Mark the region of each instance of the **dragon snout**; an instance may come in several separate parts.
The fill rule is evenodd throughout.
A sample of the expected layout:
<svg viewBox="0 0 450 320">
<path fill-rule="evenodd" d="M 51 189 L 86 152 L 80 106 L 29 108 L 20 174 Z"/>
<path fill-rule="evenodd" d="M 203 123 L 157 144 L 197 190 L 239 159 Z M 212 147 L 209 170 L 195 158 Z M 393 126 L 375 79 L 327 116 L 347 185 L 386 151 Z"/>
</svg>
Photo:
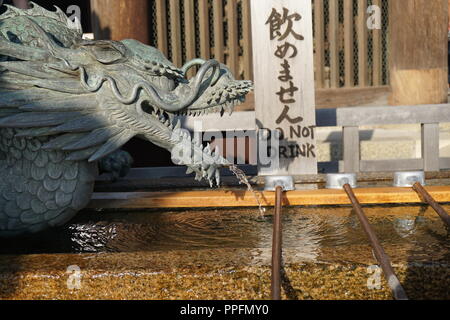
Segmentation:
<svg viewBox="0 0 450 320">
<path fill-rule="evenodd" d="M 152 99 L 149 103 L 163 110 L 171 113 L 180 111 L 188 107 L 194 103 L 205 89 L 217 80 L 218 76 L 216 75 L 221 65 L 215 60 L 208 60 L 203 64 L 193 79 L 186 83 L 180 83 L 175 90 L 170 92 L 166 90 L 158 90 L 152 87 L 148 90 Z"/>
</svg>

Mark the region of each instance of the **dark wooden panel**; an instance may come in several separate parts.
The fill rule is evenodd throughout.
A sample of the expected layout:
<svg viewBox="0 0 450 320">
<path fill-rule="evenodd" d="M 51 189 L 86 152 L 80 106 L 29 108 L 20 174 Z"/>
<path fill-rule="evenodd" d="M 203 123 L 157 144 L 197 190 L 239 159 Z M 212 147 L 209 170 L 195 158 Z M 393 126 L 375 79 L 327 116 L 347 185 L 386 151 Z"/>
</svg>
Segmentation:
<svg viewBox="0 0 450 320">
<path fill-rule="evenodd" d="M 148 0 L 119 1 L 115 0 L 91 0 L 92 23 L 94 35 L 98 39 L 109 39 L 114 40 L 135 39 L 144 43 L 149 44 L 150 39 L 149 32 L 149 27 L 150 19 L 149 14 L 150 4 Z"/>
</svg>

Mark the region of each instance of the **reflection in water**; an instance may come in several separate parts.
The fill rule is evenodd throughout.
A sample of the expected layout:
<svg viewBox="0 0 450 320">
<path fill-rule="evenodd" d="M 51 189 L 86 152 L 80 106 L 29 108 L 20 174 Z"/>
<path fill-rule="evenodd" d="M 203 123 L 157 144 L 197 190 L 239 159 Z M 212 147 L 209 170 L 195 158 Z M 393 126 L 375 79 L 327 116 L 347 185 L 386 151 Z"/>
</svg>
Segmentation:
<svg viewBox="0 0 450 320">
<path fill-rule="evenodd" d="M 107 249 L 107 244 L 115 239 L 117 235 L 116 225 L 112 224 L 107 224 L 103 222 L 97 222 L 99 223 L 85 224 L 75 224 L 67 226 L 70 231 L 71 235 L 71 239 L 73 248 L 80 248 L 79 250 L 75 249 L 75 251 L 90 252 L 94 252 L 103 251 Z"/>
<path fill-rule="evenodd" d="M 411 235 L 415 232 L 416 228 L 416 219 L 412 218 L 408 219 L 399 219 L 399 218 L 394 220 L 394 229 L 396 230 L 397 234 L 403 238 L 405 238 Z"/>
<path fill-rule="evenodd" d="M 259 253 L 254 258 L 270 261 L 272 238 L 272 216 L 259 217 L 254 215 L 255 209 L 222 209 L 220 210 L 125 212 L 116 212 L 106 213 L 84 212 L 66 226 L 39 234 L 12 240 L 0 240 L 0 253 L 55 253 L 163 251 L 232 248 L 255 248 Z M 358 250 L 368 255 L 369 248 L 366 236 L 360 227 L 357 219 L 350 207 L 328 207 L 324 208 L 285 208 L 283 216 L 283 246 L 285 262 L 292 262 L 302 260 L 327 260 L 327 256 L 338 252 L 340 260 L 350 260 L 359 255 Z M 368 207 L 365 211 L 377 235 L 393 260 L 414 258 L 415 260 L 448 262 L 450 246 L 445 228 L 439 218 L 431 212 L 418 217 L 419 207 Z"/>
</svg>

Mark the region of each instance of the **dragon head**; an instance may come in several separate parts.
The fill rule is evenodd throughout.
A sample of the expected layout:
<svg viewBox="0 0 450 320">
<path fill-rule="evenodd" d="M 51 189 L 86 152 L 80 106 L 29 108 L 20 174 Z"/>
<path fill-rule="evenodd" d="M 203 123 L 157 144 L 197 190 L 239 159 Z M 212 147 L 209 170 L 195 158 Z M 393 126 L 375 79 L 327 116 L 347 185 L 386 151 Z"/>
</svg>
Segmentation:
<svg viewBox="0 0 450 320">
<path fill-rule="evenodd" d="M 32 9 L 25 10 L 9 7 L 7 12 L 0 17 L 0 75 L 0 96 L 3 106 L 8 105 L 8 113 L 0 115 L 0 127 L 13 127 L 21 129 L 20 135 L 29 137 L 46 135 L 54 137 L 43 148 L 65 150 L 68 160 L 78 160 L 97 161 L 119 148 L 136 135 L 172 152 L 175 159 L 188 159 L 178 155 L 181 149 L 193 155 L 189 159 L 202 159 L 198 161 L 177 161 L 188 166 L 188 172 L 196 172 L 196 178 L 219 182 L 219 168 L 228 162 L 216 151 L 212 151 L 209 146 L 203 147 L 200 141 L 194 141 L 181 127 L 177 115 L 198 116 L 213 112 L 220 114 L 231 113 L 235 105 L 241 103 L 252 87 L 250 81 L 236 81 L 227 67 L 214 60 L 195 59 L 178 70 L 159 50 L 134 40 L 112 41 L 82 39 L 82 32 L 79 23 L 71 23 L 60 9 L 52 13 L 32 3 Z M 187 73 L 193 67 L 199 68 L 195 76 L 188 78 Z"/>
</svg>

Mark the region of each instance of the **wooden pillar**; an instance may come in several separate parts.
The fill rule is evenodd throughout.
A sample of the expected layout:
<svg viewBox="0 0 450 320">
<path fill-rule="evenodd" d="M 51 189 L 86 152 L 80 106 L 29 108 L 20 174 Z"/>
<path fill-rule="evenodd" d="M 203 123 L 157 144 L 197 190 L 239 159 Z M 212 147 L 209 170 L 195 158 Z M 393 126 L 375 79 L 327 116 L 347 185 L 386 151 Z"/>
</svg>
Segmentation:
<svg viewBox="0 0 450 320">
<path fill-rule="evenodd" d="M 149 35 L 150 15 L 149 17 L 150 4 L 148 0 L 117 1 L 118 0 L 91 0 L 92 23 L 95 39 L 109 39 L 113 40 L 134 39 L 149 45 Z"/>
<path fill-rule="evenodd" d="M 251 12 L 253 47 L 255 109 L 257 125 L 261 134 L 271 132 L 274 142 L 271 146 L 272 150 L 269 167 L 262 163 L 259 167 L 259 175 L 284 175 L 317 174 L 317 155 L 315 131 L 315 103 L 312 12 L 312 1 L 284 0 L 277 1 L 267 0 L 251 0 Z M 276 140 L 275 132 L 283 133 Z M 267 148 L 261 143 L 260 150 L 262 151 Z"/>
<path fill-rule="evenodd" d="M 448 64 L 447 60 L 448 42 L 447 36 L 448 28 L 448 0 L 393 0 L 389 1 L 390 9 L 390 77 L 392 92 L 390 99 L 391 105 L 406 105 L 447 103 L 448 85 Z"/>
</svg>

